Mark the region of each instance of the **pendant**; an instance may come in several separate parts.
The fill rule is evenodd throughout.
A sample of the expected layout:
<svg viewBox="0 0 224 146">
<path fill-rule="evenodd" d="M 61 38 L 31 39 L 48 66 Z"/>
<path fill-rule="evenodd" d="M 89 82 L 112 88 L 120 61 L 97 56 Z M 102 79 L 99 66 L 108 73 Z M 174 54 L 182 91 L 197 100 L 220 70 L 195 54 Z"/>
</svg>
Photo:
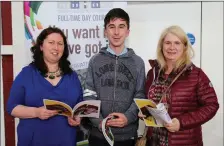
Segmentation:
<svg viewBox="0 0 224 146">
<path fill-rule="evenodd" d="M 56 77 L 53 75 L 49 75 L 49 79 L 54 79 Z"/>
</svg>

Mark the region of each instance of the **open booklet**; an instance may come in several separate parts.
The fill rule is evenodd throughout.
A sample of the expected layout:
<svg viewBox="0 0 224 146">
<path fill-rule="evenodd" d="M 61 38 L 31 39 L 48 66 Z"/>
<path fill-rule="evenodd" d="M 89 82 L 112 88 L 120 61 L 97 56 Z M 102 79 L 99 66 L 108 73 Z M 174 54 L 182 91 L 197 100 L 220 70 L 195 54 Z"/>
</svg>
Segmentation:
<svg viewBox="0 0 224 146">
<path fill-rule="evenodd" d="M 139 99 L 135 98 L 134 100 L 139 109 L 142 114 L 146 116 L 147 117 L 143 118 L 144 122 L 146 126 L 157 127 L 163 127 L 164 123 L 171 123 L 172 121 L 166 109 L 164 104 L 162 103 L 157 104 L 151 100 L 147 99 Z"/>
<path fill-rule="evenodd" d="M 104 119 L 103 118 L 102 125 L 102 131 L 105 138 L 108 142 L 110 145 L 111 146 L 115 145 L 114 144 L 114 137 L 110 127 L 106 126 L 107 120 L 109 120 L 114 117 L 108 117 Z"/>
<path fill-rule="evenodd" d="M 73 109 L 67 104 L 63 102 L 55 100 L 44 99 L 43 102 L 46 109 L 51 110 L 57 110 L 60 116 L 61 115 L 62 115 L 70 117 L 78 116 L 81 117 L 92 117 L 99 118 L 100 108 L 101 101 L 99 100 L 88 100 L 80 102 L 79 103 L 75 105 Z"/>
</svg>

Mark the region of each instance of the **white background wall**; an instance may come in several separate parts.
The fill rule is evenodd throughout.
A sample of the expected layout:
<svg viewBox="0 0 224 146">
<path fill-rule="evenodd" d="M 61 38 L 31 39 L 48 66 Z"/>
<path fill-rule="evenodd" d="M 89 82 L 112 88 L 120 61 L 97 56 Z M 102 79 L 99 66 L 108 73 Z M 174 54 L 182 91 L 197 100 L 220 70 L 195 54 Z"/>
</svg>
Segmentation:
<svg viewBox="0 0 224 146">
<path fill-rule="evenodd" d="M 220 109 L 219 109 L 217 114 L 212 120 L 207 123 L 203 125 L 203 138 L 206 146 L 214 145 L 215 146 L 222 146 L 223 144 L 223 39 L 223 31 L 224 25 L 223 20 L 224 22 L 223 9 L 224 3 L 222 2 L 205 2 L 202 6 L 202 50 L 201 55 L 202 61 L 201 66 L 202 64 L 202 69 L 206 72 L 208 76 L 211 80 L 216 91 L 220 105 Z"/>
<path fill-rule="evenodd" d="M 146 66 L 146 72 L 149 68 L 147 60 L 150 59 L 155 58 L 156 45 L 161 31 L 167 26 L 173 24 L 177 24 L 184 28 L 187 31 L 193 32 L 196 38 L 196 42 L 194 44 L 196 55 L 193 61 L 197 65 L 202 67 L 211 80 L 216 90 L 220 105 L 220 108 L 216 116 L 209 122 L 203 125 L 203 133 L 204 145 L 207 146 L 213 145 L 218 146 L 223 146 L 223 16 L 223 2 L 186 2 L 176 3 L 160 2 L 156 3 L 152 2 L 128 2 L 128 6 L 127 10 L 131 19 L 131 29 L 130 36 L 128 40 L 129 46 L 135 49 L 136 53 L 140 55 L 144 59 Z M 14 55 L 14 75 L 16 76 L 23 66 L 29 64 L 26 60 L 27 51 L 24 44 L 25 36 L 24 38 L 23 2 L 12 2 L 12 10 L 13 44 L 12 52 Z M 4 128 L 1 128 L 1 145 L 5 146 L 4 137 Z M 1 126 L 4 126 L 3 119 L 3 112 L 1 113 Z M 3 104 L 1 106 L 1 111 L 3 111 Z"/>
<path fill-rule="evenodd" d="M 146 64 L 146 72 L 149 68 L 148 59 L 153 59 L 156 57 L 156 53 L 157 43 L 159 39 L 161 32 L 167 27 L 171 25 L 178 25 L 182 27 L 186 33 L 189 32 L 194 34 L 196 38 L 195 44 L 193 46 L 195 49 L 195 56 L 193 60 L 196 65 L 200 66 L 200 62 L 201 56 L 200 57 L 201 47 L 201 16 L 201 2 L 191 2 L 193 3 L 185 2 L 153 2 L 155 3 L 149 2 L 142 2 L 137 4 L 134 2 L 128 2 L 128 12 L 130 16 L 130 20 L 131 22 L 130 27 L 129 46 L 133 48 L 137 54 L 141 56 L 144 60 Z M 185 9 L 185 11 L 182 10 Z"/>
</svg>

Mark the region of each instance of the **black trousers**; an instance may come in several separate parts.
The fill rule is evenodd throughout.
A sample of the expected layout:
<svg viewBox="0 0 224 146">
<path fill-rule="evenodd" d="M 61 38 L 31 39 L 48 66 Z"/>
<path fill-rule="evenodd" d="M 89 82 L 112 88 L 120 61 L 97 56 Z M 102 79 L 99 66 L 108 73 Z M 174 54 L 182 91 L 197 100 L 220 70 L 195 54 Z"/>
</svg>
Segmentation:
<svg viewBox="0 0 224 146">
<path fill-rule="evenodd" d="M 88 146 L 110 146 L 106 139 L 101 139 L 97 137 L 92 136 L 90 135 L 88 139 L 89 143 Z M 114 146 L 135 146 L 135 140 L 133 139 L 129 139 L 131 140 L 121 141 L 115 141 Z"/>
</svg>

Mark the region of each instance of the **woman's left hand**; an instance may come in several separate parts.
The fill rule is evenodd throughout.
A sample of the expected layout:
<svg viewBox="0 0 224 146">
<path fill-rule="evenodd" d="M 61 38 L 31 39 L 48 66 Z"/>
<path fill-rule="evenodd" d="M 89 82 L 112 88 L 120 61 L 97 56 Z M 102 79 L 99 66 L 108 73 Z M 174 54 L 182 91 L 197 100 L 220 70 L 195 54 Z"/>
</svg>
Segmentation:
<svg viewBox="0 0 224 146">
<path fill-rule="evenodd" d="M 173 118 L 172 121 L 172 123 L 168 123 L 164 124 L 165 128 L 170 132 L 175 132 L 179 131 L 180 127 L 180 123 L 178 119 L 177 118 Z"/>
<path fill-rule="evenodd" d="M 68 117 L 68 122 L 70 126 L 76 126 L 80 125 L 81 119 L 80 117 L 76 116 L 74 118 Z"/>
</svg>

